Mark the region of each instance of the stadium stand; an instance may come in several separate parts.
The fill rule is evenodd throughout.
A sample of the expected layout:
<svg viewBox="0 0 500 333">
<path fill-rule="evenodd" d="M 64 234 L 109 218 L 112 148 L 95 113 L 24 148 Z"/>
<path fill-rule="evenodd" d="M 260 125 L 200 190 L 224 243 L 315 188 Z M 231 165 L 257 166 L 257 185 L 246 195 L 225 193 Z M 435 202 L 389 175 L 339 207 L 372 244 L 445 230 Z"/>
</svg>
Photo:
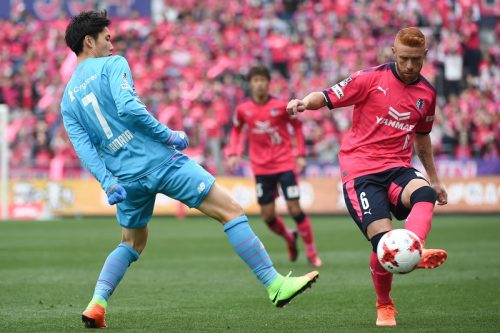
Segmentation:
<svg viewBox="0 0 500 333">
<path fill-rule="evenodd" d="M 359 69 L 390 61 L 392 38 L 399 28 L 405 26 L 419 26 L 425 31 L 429 42 L 429 54 L 422 74 L 437 87 L 438 101 L 436 123 L 432 133 L 437 155 L 461 158 L 498 158 L 500 151 L 500 119 L 498 94 L 500 82 L 498 37 L 500 30 L 498 22 L 485 28 L 480 19 L 479 1 L 401 1 L 327 1 L 213 1 L 175 0 L 155 3 L 159 8 L 151 19 L 136 17 L 114 21 L 111 28 L 116 54 L 124 55 L 131 65 L 137 91 L 151 112 L 171 128 L 186 130 L 192 143 L 187 153 L 214 173 L 224 173 L 223 152 L 234 108 L 248 93 L 244 77 L 248 69 L 259 61 L 273 68 L 272 94 L 285 100 L 293 96 L 301 97 L 313 89 L 323 89 Z M 0 103 L 7 103 L 12 113 L 7 135 L 11 151 L 10 165 L 13 177 L 33 176 L 48 177 L 54 180 L 81 175 L 82 171 L 62 125 L 59 106 L 64 86 L 77 60 L 64 44 L 64 32 L 68 19 L 63 13 L 58 20 L 48 22 L 35 20 L 27 13 L 22 13 L 17 19 L 0 21 Z M 341 109 L 334 112 L 324 110 L 303 115 L 309 158 L 321 162 L 334 163 L 344 132 L 350 125 L 350 109 Z"/>
</svg>

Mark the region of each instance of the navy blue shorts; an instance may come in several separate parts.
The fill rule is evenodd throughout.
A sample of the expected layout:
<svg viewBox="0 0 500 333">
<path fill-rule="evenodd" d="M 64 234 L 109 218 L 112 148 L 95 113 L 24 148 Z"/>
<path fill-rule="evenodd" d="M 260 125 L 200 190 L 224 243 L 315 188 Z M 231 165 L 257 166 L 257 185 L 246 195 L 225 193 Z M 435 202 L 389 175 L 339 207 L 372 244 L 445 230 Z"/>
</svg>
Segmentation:
<svg viewBox="0 0 500 333">
<path fill-rule="evenodd" d="M 297 200 L 301 197 L 296 174 L 292 170 L 279 173 L 266 175 L 255 175 L 256 183 L 256 188 L 257 198 L 259 205 L 263 205 L 271 203 L 278 197 L 278 184 L 280 185 L 286 200 Z"/>
<path fill-rule="evenodd" d="M 392 216 L 399 220 L 406 219 L 410 212 L 410 208 L 405 207 L 402 202 L 401 198 L 403 190 L 410 181 L 414 179 L 423 179 L 427 181 L 423 174 L 417 170 L 412 168 L 398 167 L 374 174 L 365 175 L 346 182 L 343 186 L 344 199 L 349 213 L 365 236 L 367 235 L 367 228 L 370 223 L 380 219 L 388 218 L 392 220 Z"/>
</svg>

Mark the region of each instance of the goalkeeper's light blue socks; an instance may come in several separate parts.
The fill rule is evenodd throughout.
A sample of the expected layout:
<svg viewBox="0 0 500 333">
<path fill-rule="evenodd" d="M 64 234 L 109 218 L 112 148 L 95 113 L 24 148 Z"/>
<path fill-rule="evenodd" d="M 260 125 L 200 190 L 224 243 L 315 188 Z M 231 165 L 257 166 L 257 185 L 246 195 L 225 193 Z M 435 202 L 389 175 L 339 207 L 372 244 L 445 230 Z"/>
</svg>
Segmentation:
<svg viewBox="0 0 500 333">
<path fill-rule="evenodd" d="M 279 275 L 274 268 L 271 260 L 263 245 L 251 228 L 248 223 L 248 218 L 243 215 L 231 221 L 224 225 L 224 230 L 231 244 L 236 252 L 246 263 L 265 287 L 268 287 Z M 134 248 L 127 244 L 121 243 L 114 251 L 109 254 L 104 264 L 96 285 L 94 293 L 94 299 L 107 301 L 125 274 L 128 267 L 139 258 L 139 254 Z"/>
<path fill-rule="evenodd" d="M 101 299 L 107 301 L 125 274 L 126 271 L 130 264 L 139 258 L 139 253 L 134 248 L 127 244 L 121 243 L 114 251 L 109 254 L 104 264 L 96 285 L 94 293 L 94 298 Z"/>
<path fill-rule="evenodd" d="M 254 273 L 259 280 L 263 283 L 265 287 L 268 287 L 279 275 L 274 268 L 271 260 L 268 254 L 260 240 L 255 234 L 248 223 L 248 219 L 247 216 L 243 215 L 231 221 L 224 225 L 224 230 L 231 244 L 236 252 L 246 263 Z"/>
</svg>

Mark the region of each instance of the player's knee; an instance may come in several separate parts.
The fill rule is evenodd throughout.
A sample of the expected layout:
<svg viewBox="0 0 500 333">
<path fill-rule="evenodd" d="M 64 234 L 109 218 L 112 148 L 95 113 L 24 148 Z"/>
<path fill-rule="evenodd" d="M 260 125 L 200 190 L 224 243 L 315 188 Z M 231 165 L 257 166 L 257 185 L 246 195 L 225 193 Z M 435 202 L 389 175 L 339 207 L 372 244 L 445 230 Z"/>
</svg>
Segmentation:
<svg viewBox="0 0 500 333">
<path fill-rule="evenodd" d="M 273 225 L 277 222 L 276 220 L 276 216 L 274 215 L 270 216 L 262 216 L 262 218 L 266 224 L 270 226 Z"/>
<path fill-rule="evenodd" d="M 298 212 L 291 213 L 292 216 L 294 220 L 297 224 L 300 224 L 305 221 L 306 217 L 305 213 L 303 212 L 299 209 Z"/>
<path fill-rule="evenodd" d="M 240 204 L 233 200 L 229 200 L 231 201 L 226 205 L 223 208 L 218 219 L 222 222 L 228 222 L 240 216 L 245 214 Z"/>
<path fill-rule="evenodd" d="M 377 252 L 378 245 L 381 239 L 388 231 L 384 231 L 384 232 L 379 233 L 373 236 L 370 240 L 370 241 L 372 245 L 372 249 L 374 253 L 378 253 Z"/>
<path fill-rule="evenodd" d="M 412 206 L 416 203 L 421 202 L 429 202 L 433 204 L 436 202 L 437 197 L 437 193 L 432 187 L 428 186 L 423 186 L 417 189 L 411 194 L 410 199 L 411 206 Z"/>
<path fill-rule="evenodd" d="M 147 242 L 146 240 L 126 240 L 122 242 L 125 243 L 132 247 L 133 248 L 140 254 L 142 253 L 146 246 Z"/>
<path fill-rule="evenodd" d="M 288 202 L 287 204 L 287 208 L 290 215 L 294 217 L 303 214 L 302 210 L 298 202 Z"/>
</svg>

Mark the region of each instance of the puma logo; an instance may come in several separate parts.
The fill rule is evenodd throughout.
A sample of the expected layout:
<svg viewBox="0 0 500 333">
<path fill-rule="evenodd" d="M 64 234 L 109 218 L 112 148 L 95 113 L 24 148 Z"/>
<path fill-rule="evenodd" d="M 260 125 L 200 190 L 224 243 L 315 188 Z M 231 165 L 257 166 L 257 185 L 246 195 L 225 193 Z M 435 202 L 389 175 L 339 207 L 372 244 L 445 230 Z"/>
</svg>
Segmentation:
<svg viewBox="0 0 500 333">
<path fill-rule="evenodd" d="M 387 92 L 389 89 L 390 88 L 386 88 L 385 91 L 380 85 L 376 88 L 379 90 L 383 92 L 385 96 L 387 96 Z"/>
</svg>

